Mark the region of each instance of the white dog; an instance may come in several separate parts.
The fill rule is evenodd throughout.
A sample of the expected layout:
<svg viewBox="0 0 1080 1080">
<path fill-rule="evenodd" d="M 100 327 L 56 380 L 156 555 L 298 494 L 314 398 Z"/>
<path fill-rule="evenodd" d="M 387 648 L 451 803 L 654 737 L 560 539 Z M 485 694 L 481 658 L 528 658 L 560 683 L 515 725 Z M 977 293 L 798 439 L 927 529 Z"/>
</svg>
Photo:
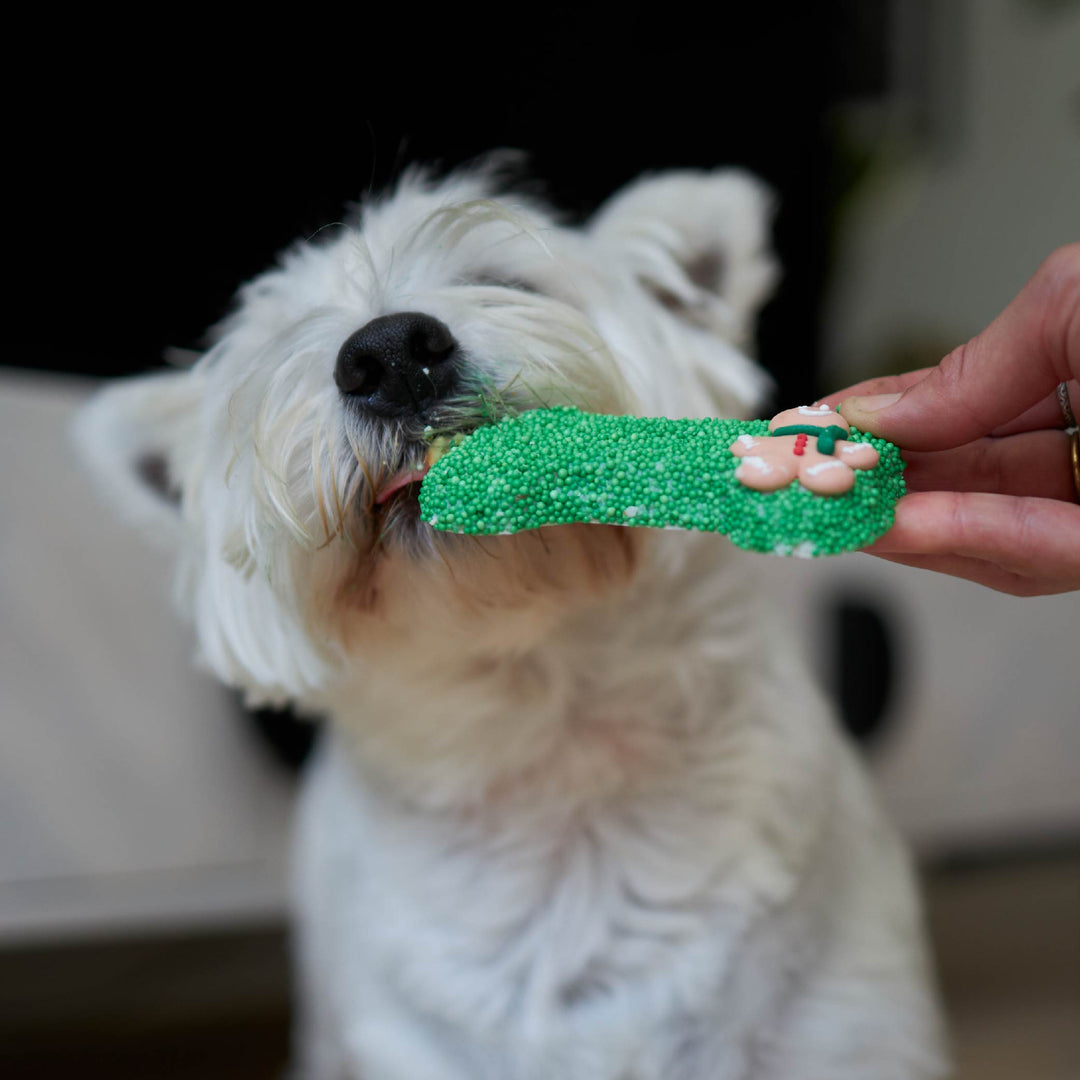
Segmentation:
<svg viewBox="0 0 1080 1080">
<path fill-rule="evenodd" d="M 307 777 L 297 826 L 298 1074 L 310 1080 L 906 1080 L 941 1075 L 939 1025 L 908 862 L 825 704 L 764 612 L 744 557 L 720 537 L 583 524 L 478 540 L 434 533 L 417 519 L 416 485 L 432 437 L 469 430 L 507 411 L 566 401 L 594 411 L 686 416 L 749 414 L 767 381 L 742 350 L 775 273 L 767 249 L 769 200 L 758 182 L 736 171 L 661 174 L 617 194 L 582 230 L 563 227 L 532 200 L 502 196 L 490 166 L 436 181 L 417 171 L 343 227 L 287 252 L 279 266 L 247 285 L 212 349 L 191 369 L 114 385 L 87 407 L 80 424 L 82 447 L 123 510 L 176 547 L 177 600 L 195 625 L 202 661 L 253 701 L 291 701 L 332 715 L 332 729 Z M 139 483 L 151 459 L 162 459 L 178 505 Z"/>
</svg>

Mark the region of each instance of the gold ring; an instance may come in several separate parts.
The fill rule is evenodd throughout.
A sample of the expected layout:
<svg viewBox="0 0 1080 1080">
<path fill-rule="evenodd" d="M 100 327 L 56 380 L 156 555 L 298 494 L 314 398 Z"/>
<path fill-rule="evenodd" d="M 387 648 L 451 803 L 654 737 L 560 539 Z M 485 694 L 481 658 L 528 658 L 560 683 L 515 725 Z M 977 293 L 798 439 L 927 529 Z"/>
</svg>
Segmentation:
<svg viewBox="0 0 1080 1080">
<path fill-rule="evenodd" d="M 1080 503 L 1080 429 L 1074 429 L 1071 438 L 1071 458 L 1072 476 L 1077 502 Z"/>
</svg>

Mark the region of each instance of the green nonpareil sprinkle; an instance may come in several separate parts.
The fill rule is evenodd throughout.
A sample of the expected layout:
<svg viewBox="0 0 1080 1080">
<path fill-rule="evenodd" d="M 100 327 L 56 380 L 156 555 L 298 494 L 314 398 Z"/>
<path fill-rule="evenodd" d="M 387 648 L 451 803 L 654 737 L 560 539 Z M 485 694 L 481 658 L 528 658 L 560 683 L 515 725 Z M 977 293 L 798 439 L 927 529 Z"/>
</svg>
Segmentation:
<svg viewBox="0 0 1080 1080">
<path fill-rule="evenodd" d="M 420 489 L 421 518 L 437 529 L 470 534 L 501 534 L 565 523 L 600 523 L 721 532 L 743 549 L 780 554 L 823 555 L 859 549 L 889 530 L 896 501 L 904 492 L 903 463 L 895 445 L 851 429 L 849 440 L 874 445 L 881 461 L 873 470 L 855 470 L 855 486 L 842 496 L 816 496 L 795 481 L 777 492 L 758 492 L 744 486 L 733 476 L 740 461 L 729 449 L 740 435 L 768 436 L 765 420 L 679 419 L 599 415 L 561 406 L 527 412 L 480 428 L 434 463 Z"/>
</svg>

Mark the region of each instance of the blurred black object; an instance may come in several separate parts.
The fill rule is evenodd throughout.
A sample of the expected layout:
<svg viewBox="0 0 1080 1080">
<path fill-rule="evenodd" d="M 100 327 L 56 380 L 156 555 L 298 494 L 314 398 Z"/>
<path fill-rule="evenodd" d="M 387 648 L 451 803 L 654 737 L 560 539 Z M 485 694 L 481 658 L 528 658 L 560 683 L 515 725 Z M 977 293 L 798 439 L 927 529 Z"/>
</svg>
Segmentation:
<svg viewBox="0 0 1080 1080">
<path fill-rule="evenodd" d="M 244 709 L 243 715 L 273 760 L 289 773 L 299 772 L 313 750 L 319 735 L 321 721 L 300 715 L 290 708 L 274 708 Z"/>
<path fill-rule="evenodd" d="M 828 680 L 839 708 L 843 725 L 855 740 L 869 749 L 875 748 L 887 734 L 894 711 L 891 707 L 898 680 L 900 640 L 884 611 L 890 607 L 862 596 L 840 596 L 831 603 L 826 623 L 834 628 L 829 665 Z"/>
<path fill-rule="evenodd" d="M 779 295 L 763 316 L 760 359 L 779 377 L 781 405 L 815 399 L 819 303 L 827 269 L 833 163 L 826 129 L 831 105 L 841 98 L 879 93 L 885 80 L 886 0 L 822 0 L 818 3 L 715 4 L 705 24 L 699 8 L 632 9 L 603 6 L 547 7 L 509 16 L 506 7 L 367 11 L 353 24 L 328 22 L 325 13 L 292 11 L 284 24 L 264 12 L 260 26 L 235 39 L 221 25 L 174 19 L 151 37 L 111 34 L 101 21 L 64 17 L 64 33 L 31 34 L 20 40 L 49 42 L 36 76 L 22 84 L 12 116 L 19 163 L 11 218 L 25 296 L 18 318 L 11 322 L 4 364 L 113 376 L 159 365 L 168 347 L 199 349 L 205 329 L 223 315 L 238 284 L 265 268 L 283 247 L 341 218 L 344 205 L 385 186 L 412 160 L 456 165 L 497 146 L 523 149 L 554 202 L 579 218 L 642 170 L 739 164 L 764 176 L 780 196 L 776 240 L 785 274 Z"/>
</svg>

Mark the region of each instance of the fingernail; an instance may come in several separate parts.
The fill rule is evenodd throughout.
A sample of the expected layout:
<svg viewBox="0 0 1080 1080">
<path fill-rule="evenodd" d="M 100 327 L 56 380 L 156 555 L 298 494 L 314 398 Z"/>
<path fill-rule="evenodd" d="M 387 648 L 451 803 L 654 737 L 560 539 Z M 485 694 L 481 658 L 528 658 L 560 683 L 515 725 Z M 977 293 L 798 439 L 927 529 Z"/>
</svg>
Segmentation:
<svg viewBox="0 0 1080 1080">
<path fill-rule="evenodd" d="M 896 403 L 902 395 L 901 393 L 892 393 L 877 395 L 859 396 L 848 399 L 844 404 L 849 405 L 864 413 L 872 413 L 886 409 Z"/>
</svg>

